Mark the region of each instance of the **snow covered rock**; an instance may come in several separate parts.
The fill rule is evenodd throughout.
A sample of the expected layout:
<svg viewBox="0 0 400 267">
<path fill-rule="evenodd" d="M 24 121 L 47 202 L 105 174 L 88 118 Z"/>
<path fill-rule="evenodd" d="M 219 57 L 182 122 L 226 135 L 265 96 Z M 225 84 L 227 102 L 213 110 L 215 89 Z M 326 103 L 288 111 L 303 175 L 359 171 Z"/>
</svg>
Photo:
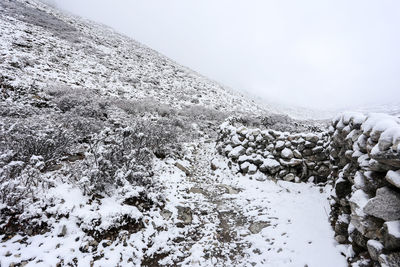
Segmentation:
<svg viewBox="0 0 400 267">
<path fill-rule="evenodd" d="M 400 170 L 396 171 L 389 170 L 386 175 L 385 179 L 391 184 L 398 188 L 400 188 Z"/>
<path fill-rule="evenodd" d="M 260 170 L 263 172 L 268 172 L 272 174 L 276 173 L 281 167 L 280 163 L 277 161 L 273 159 L 265 159 L 260 167 Z"/>
<path fill-rule="evenodd" d="M 243 146 L 240 145 L 234 148 L 229 152 L 228 157 L 229 157 L 233 159 L 237 159 L 241 156 L 245 154 L 246 150 Z"/>
<path fill-rule="evenodd" d="M 374 216 L 382 219 L 386 221 L 391 221 L 400 219 L 400 194 L 392 190 L 387 187 L 378 188 L 376 196 L 368 201 L 363 209 L 366 214 Z"/>
<path fill-rule="evenodd" d="M 400 249 L 400 222 L 398 219 L 397 221 L 393 221 L 385 222 L 383 225 L 383 236 L 384 244 L 386 249 L 391 250 Z"/>
<path fill-rule="evenodd" d="M 281 157 L 285 159 L 292 159 L 294 155 L 293 154 L 292 150 L 288 148 L 284 148 L 281 152 Z"/>
<path fill-rule="evenodd" d="M 367 242 L 367 246 L 368 252 L 372 260 L 373 259 L 374 261 L 378 261 L 379 256 L 382 252 L 384 248 L 384 246 L 378 241 L 374 240 L 370 240 Z"/>
<path fill-rule="evenodd" d="M 382 267 L 396 267 L 400 266 L 400 252 L 396 252 L 394 253 L 386 254 L 382 254 L 380 255 L 378 260 Z"/>
</svg>

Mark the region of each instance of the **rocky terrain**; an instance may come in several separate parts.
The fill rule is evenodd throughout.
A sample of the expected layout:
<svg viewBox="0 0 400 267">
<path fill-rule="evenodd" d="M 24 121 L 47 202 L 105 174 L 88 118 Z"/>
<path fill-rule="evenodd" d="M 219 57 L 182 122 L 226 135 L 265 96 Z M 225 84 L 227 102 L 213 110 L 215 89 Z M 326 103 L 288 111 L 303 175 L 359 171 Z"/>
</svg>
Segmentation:
<svg viewBox="0 0 400 267">
<path fill-rule="evenodd" d="M 33 0 L 2 0 L 0 7 L 0 266 L 348 266 L 399 266 L 399 149 L 400 123 L 398 118 L 387 115 L 342 114 L 332 121 L 295 120 L 285 115 L 271 113 L 268 108 L 201 76 L 135 41 L 104 26 L 72 16 Z"/>
</svg>

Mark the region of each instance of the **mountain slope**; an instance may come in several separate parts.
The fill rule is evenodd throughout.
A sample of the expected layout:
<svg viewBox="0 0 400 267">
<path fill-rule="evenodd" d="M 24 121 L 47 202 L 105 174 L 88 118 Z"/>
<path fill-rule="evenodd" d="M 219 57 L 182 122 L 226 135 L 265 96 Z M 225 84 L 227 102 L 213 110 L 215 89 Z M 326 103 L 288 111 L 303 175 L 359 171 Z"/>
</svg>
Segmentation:
<svg viewBox="0 0 400 267">
<path fill-rule="evenodd" d="M 311 131 L 319 128 L 281 115 L 271 116 L 261 122 L 259 117 L 268 114 L 266 109 L 180 65 L 150 49 L 101 25 L 65 14 L 36 1 L 5 0 L 0 2 L 0 200 L 0 266 L 19 266 L 177 266 L 288 266 L 338 266 L 346 264 L 334 242 L 333 232 L 325 215 L 330 185 L 319 188 L 309 184 L 267 181 L 265 175 L 246 175 L 237 170 L 237 166 L 217 151 L 219 125 L 227 118 L 235 115 L 240 122 L 247 125 L 262 124 L 284 131 Z"/>
</svg>

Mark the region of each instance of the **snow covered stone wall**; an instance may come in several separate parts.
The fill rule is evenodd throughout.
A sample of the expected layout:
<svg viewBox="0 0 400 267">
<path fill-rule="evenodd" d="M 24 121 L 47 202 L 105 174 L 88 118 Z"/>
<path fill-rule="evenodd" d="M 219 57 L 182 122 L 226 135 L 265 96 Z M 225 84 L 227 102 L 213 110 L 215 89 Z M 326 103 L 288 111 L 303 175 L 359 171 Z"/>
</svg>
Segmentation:
<svg viewBox="0 0 400 267">
<path fill-rule="evenodd" d="M 375 267 L 378 262 L 383 266 L 400 266 L 400 123 L 400 119 L 392 116 L 381 114 L 371 114 L 367 116 L 356 113 L 347 113 L 339 116 L 334 119 L 329 130 L 331 135 L 330 154 L 332 172 L 329 178 L 333 180 L 335 184 L 334 188 L 331 218 L 336 234 L 335 238 L 340 244 L 351 244 L 354 261 L 374 263 Z"/>
<path fill-rule="evenodd" d="M 329 153 L 327 149 L 329 146 L 329 135 L 327 132 L 319 133 L 300 133 L 294 134 L 272 130 L 250 129 L 245 127 L 231 118 L 221 125 L 220 129 L 219 144 L 219 152 L 230 158 L 240 172 L 251 175 L 260 172 L 266 175 L 258 177 L 281 179 L 288 181 L 298 182 L 302 181 L 325 182 L 330 172 L 329 163 Z"/>
</svg>

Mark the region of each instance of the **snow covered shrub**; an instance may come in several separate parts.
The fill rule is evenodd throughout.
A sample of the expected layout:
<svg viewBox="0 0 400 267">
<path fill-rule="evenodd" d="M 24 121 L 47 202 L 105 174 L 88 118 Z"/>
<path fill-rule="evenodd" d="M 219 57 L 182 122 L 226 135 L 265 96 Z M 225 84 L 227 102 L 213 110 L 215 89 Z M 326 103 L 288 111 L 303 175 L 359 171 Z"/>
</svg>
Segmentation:
<svg viewBox="0 0 400 267">
<path fill-rule="evenodd" d="M 92 90 L 86 89 L 76 89 L 68 87 L 62 86 L 54 86 L 44 90 L 48 95 L 52 96 L 52 99 L 56 104 L 59 109 L 64 112 L 70 112 L 85 117 L 89 117 L 103 119 L 107 117 L 106 110 L 109 104 L 105 98 L 101 98 L 96 95 Z"/>
<path fill-rule="evenodd" d="M 86 160 L 87 167 L 94 166 L 90 170 L 85 172 L 82 185 L 86 193 L 93 194 L 110 193 L 115 187 L 122 186 L 127 182 L 130 184 L 140 186 L 150 186 L 153 184 L 152 175 L 152 166 L 153 156 L 158 155 L 164 157 L 169 153 L 179 148 L 175 128 L 163 121 L 150 122 L 146 121 L 137 121 L 131 126 L 123 128 L 107 129 L 98 134 L 97 137 L 91 140 L 89 153 L 93 154 L 91 158 Z"/>
<path fill-rule="evenodd" d="M 189 118 L 193 121 L 203 120 L 216 121 L 222 121 L 226 118 L 226 114 L 220 111 L 213 109 L 200 105 L 193 105 L 183 109 L 178 113 L 181 115 Z"/>
<path fill-rule="evenodd" d="M 152 98 L 146 98 L 146 99 L 135 101 L 131 100 L 121 99 L 115 100 L 115 105 L 123 110 L 127 113 L 131 115 L 142 115 L 146 113 L 157 115 L 164 117 L 173 117 L 176 113 L 174 109 Z"/>
<path fill-rule="evenodd" d="M 0 153 L 7 151 L 12 151 L 13 155 L 12 160 L 17 161 L 29 162 L 32 156 L 41 156 L 46 161 L 54 160 L 60 158 L 65 155 L 68 150 L 73 143 L 73 139 L 72 134 L 66 131 L 61 125 L 54 122 L 49 118 L 44 116 L 37 116 L 25 119 L 9 119 L 1 121 L 0 130 Z"/>
</svg>

